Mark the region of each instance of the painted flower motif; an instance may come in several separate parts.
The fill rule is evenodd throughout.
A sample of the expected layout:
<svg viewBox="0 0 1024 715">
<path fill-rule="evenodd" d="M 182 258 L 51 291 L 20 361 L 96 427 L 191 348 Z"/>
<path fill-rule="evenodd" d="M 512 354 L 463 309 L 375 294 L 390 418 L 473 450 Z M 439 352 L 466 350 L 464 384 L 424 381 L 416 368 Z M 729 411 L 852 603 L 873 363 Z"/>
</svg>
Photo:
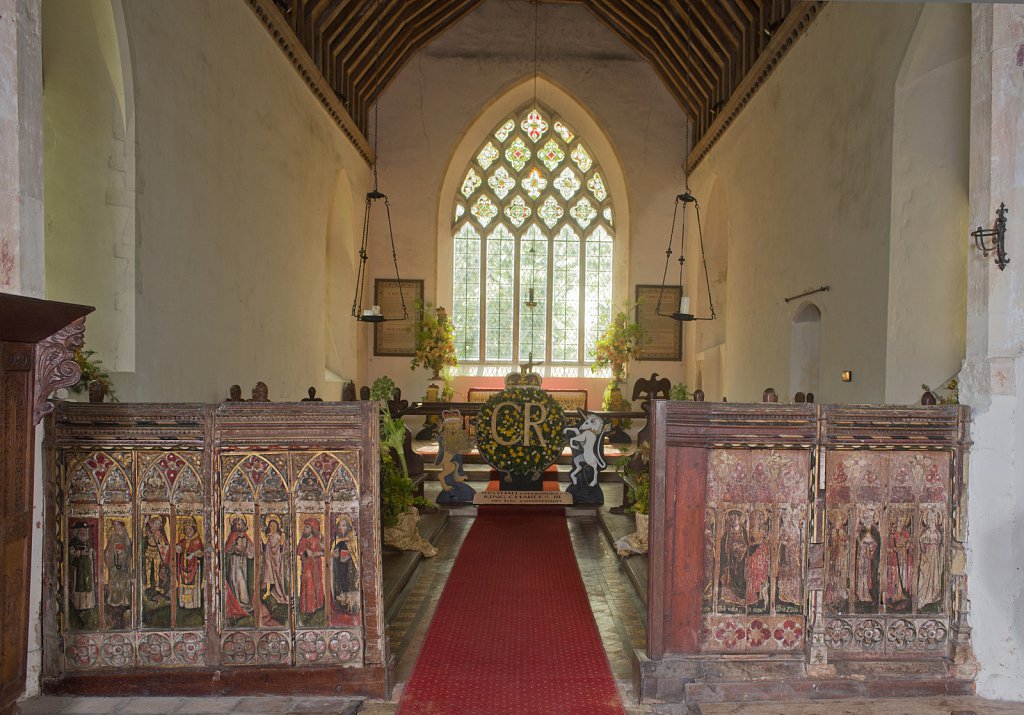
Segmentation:
<svg viewBox="0 0 1024 715">
<path fill-rule="evenodd" d="M 879 621 L 872 619 L 867 619 L 859 622 L 854 630 L 854 638 L 864 649 L 871 650 L 877 648 L 882 641 L 884 635 L 882 626 Z"/>
<path fill-rule="evenodd" d="M 534 142 L 538 141 L 548 129 L 548 124 L 537 110 L 533 109 L 521 123 L 521 128 L 530 138 Z"/>
<path fill-rule="evenodd" d="M 773 634 L 771 630 L 762 620 L 756 619 L 749 624 L 746 636 L 751 647 L 759 647 L 769 640 Z"/>
<path fill-rule="evenodd" d="M 549 171 L 553 171 L 565 158 L 565 153 L 554 139 L 550 139 L 543 147 L 538 154 L 539 157 Z"/>
<path fill-rule="evenodd" d="M 831 648 L 836 649 L 841 649 L 847 647 L 853 641 L 853 629 L 849 623 L 840 619 L 833 619 L 826 624 L 825 631 L 826 644 Z"/>
<path fill-rule="evenodd" d="M 933 649 L 941 645 L 946 641 L 947 633 L 946 626 L 941 622 L 935 619 L 926 621 L 919 626 L 918 634 L 927 649 Z"/>
<path fill-rule="evenodd" d="M 738 644 L 742 643 L 746 637 L 746 631 L 742 626 L 732 620 L 727 620 L 720 624 L 715 631 L 715 638 L 722 643 L 724 647 L 731 650 L 737 648 Z"/>
<path fill-rule="evenodd" d="M 779 642 L 782 648 L 791 649 L 800 642 L 803 635 L 803 629 L 800 623 L 793 620 L 787 619 L 777 626 L 773 634 L 774 639 Z"/>
<path fill-rule="evenodd" d="M 917 633 L 911 622 L 905 619 L 900 619 L 890 624 L 887 635 L 887 640 L 891 644 L 898 650 L 905 649 L 913 644 L 917 637 Z"/>
</svg>

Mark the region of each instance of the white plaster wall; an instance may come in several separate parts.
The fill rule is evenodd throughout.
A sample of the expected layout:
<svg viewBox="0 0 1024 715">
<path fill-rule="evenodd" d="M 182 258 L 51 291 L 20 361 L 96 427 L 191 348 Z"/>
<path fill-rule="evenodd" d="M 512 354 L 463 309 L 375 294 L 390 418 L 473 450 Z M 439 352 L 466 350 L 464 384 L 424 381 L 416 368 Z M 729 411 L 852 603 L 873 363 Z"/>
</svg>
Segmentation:
<svg viewBox="0 0 1024 715">
<path fill-rule="evenodd" d="M 119 46 L 111 0 L 46 0 L 43 4 L 44 155 L 46 234 L 46 290 L 49 299 L 92 305 L 97 310 L 88 317 L 87 348 L 96 352 L 106 370 L 134 371 L 135 327 L 135 146 L 133 101 L 127 108 L 123 64 L 130 70 L 129 48 Z"/>
<path fill-rule="evenodd" d="M 533 5 L 525 0 L 486 0 L 478 8 L 417 53 L 382 95 L 380 122 L 380 187 L 391 201 L 402 278 L 424 278 L 427 300 L 450 300 L 450 265 L 438 259 L 451 239 L 447 220 L 456 188 L 450 177 L 463 172 L 472 152 L 503 111 L 514 109 L 533 95 Z M 617 214 L 616 223 L 616 304 L 632 303 L 636 283 L 660 283 L 674 196 L 682 191 L 686 118 L 651 68 L 581 5 L 540 4 L 539 98 L 571 121 L 596 127 L 603 136 L 582 131 L 606 171 L 621 163 L 621 188 L 610 187 Z M 388 373 L 412 399 L 424 392 L 428 370 L 409 371 L 409 358 L 369 357 L 368 379 Z M 371 277 L 394 278 L 386 237 L 374 229 L 371 250 Z M 683 378 L 681 363 L 632 362 L 631 380 L 657 371 L 675 381 Z M 579 379 L 599 392 L 607 379 Z M 366 327 L 366 337 L 372 354 L 372 328 Z M 467 377 L 456 386 L 472 384 Z"/>
<path fill-rule="evenodd" d="M 310 384 L 336 398 L 340 385 L 325 386 L 326 358 L 337 374 L 357 374 L 359 355 L 350 323 L 328 308 L 330 278 L 336 265 L 341 277 L 349 274 L 353 251 L 351 223 L 337 214 L 359 204 L 368 181 L 368 168 L 320 106 L 250 10 L 241 2 L 135 0 L 124 7 L 135 63 L 138 193 L 136 372 L 113 375 L 121 400 L 170 401 L 223 399 L 231 383 L 241 384 L 245 395 L 258 379 L 269 384 L 271 400 L 298 400 Z M 333 332 L 336 343 L 328 350 L 328 333 Z M 332 208 L 336 214 L 331 230 L 328 223 Z"/>
<path fill-rule="evenodd" d="M 811 298 L 822 310 L 820 402 L 882 402 L 885 396 L 894 87 L 897 73 L 916 24 L 920 6 L 903 4 L 830 3 L 776 68 L 723 137 L 690 176 L 690 187 L 697 197 L 708 196 L 715 181 L 727 192 L 729 211 L 726 342 L 729 348 L 724 371 L 724 393 L 730 401 L 759 401 L 764 387 L 773 386 L 781 396 L 791 396 L 789 354 L 793 306 L 783 299 L 828 284 L 832 291 Z M 692 272 L 700 260 L 694 242 L 687 245 Z M 839 381 L 841 370 L 852 370 L 854 378 L 849 384 Z"/>
<path fill-rule="evenodd" d="M 885 401 L 892 403 L 911 403 L 920 399 L 922 382 L 937 388 L 958 372 L 965 354 L 966 306 L 967 213 L 969 159 L 970 59 L 970 5 L 942 3 L 925 6 L 897 77 L 894 112 L 888 326 Z"/>
</svg>

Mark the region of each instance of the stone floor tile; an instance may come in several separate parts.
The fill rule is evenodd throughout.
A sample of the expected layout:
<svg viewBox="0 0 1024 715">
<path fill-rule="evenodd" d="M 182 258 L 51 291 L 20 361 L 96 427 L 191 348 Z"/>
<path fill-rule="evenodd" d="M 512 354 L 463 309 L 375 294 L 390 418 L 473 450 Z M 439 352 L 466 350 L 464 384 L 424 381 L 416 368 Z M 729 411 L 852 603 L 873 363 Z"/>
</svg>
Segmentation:
<svg viewBox="0 0 1024 715">
<path fill-rule="evenodd" d="M 292 710 L 293 698 L 282 696 L 246 696 L 239 699 L 230 713 L 234 714 L 257 715 L 282 715 Z"/>
<path fill-rule="evenodd" d="M 318 697 L 301 697 L 293 699 L 292 709 L 288 711 L 290 715 L 353 715 L 361 710 L 362 700 L 358 698 Z"/>
<path fill-rule="evenodd" d="M 62 712 L 65 707 L 77 699 L 70 696 L 37 696 L 20 701 L 17 706 L 17 711 L 19 715 L 57 715 Z"/>
<path fill-rule="evenodd" d="M 182 703 L 174 715 L 220 715 L 231 712 L 238 703 L 240 697 L 186 697 L 181 699 Z"/>
<path fill-rule="evenodd" d="M 96 697 L 76 698 L 60 711 L 60 715 L 111 715 L 119 712 L 129 702 L 130 698 Z"/>
<path fill-rule="evenodd" d="M 128 699 L 124 706 L 118 711 L 118 715 L 169 715 L 173 713 L 178 713 L 185 699 L 180 697 L 157 697 L 135 697 Z"/>
</svg>

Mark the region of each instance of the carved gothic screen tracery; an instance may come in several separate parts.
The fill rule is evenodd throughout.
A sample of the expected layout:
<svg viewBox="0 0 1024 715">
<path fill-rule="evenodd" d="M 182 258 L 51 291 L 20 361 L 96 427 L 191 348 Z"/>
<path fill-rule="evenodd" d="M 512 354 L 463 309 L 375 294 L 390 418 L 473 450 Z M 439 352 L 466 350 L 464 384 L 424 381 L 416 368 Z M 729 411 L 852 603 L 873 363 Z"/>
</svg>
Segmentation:
<svg viewBox="0 0 1024 715">
<path fill-rule="evenodd" d="M 370 403 L 263 405 L 61 405 L 48 433 L 54 468 L 46 495 L 59 518 L 50 536 L 54 549 L 46 574 L 58 597 L 46 606 L 45 670 L 71 691 L 87 692 L 114 670 L 125 682 L 145 688 L 180 671 L 199 672 L 179 689 L 186 692 L 253 692 L 274 689 L 268 676 L 244 676 L 268 668 L 302 668 L 303 688 L 378 693 L 386 687 L 383 633 L 380 619 L 379 528 L 377 509 L 376 424 Z M 170 675 L 152 676 L 153 668 Z"/>
</svg>

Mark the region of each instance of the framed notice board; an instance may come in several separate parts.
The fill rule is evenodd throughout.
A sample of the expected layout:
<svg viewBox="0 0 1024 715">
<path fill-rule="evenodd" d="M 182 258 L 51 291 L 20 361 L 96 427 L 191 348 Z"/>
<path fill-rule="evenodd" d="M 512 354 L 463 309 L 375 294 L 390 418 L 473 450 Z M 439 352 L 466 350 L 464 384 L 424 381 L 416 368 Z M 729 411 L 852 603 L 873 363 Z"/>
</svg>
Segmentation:
<svg viewBox="0 0 1024 715">
<path fill-rule="evenodd" d="M 681 296 L 680 286 L 642 285 L 635 285 L 636 303 L 636 320 L 643 329 L 644 333 L 637 361 L 680 361 L 682 357 L 682 322 L 667 316 L 677 311 Z M 660 296 L 662 316 L 657 314 Z"/>
<path fill-rule="evenodd" d="M 374 324 L 374 356 L 415 356 L 416 330 L 419 315 L 416 309 L 417 301 L 423 302 L 424 281 L 420 279 L 412 279 L 399 281 L 395 279 L 376 279 L 374 285 L 374 305 L 380 306 L 382 316 L 388 320 Z M 401 319 L 403 314 L 402 305 L 403 299 L 408 312 L 407 319 Z"/>
</svg>

